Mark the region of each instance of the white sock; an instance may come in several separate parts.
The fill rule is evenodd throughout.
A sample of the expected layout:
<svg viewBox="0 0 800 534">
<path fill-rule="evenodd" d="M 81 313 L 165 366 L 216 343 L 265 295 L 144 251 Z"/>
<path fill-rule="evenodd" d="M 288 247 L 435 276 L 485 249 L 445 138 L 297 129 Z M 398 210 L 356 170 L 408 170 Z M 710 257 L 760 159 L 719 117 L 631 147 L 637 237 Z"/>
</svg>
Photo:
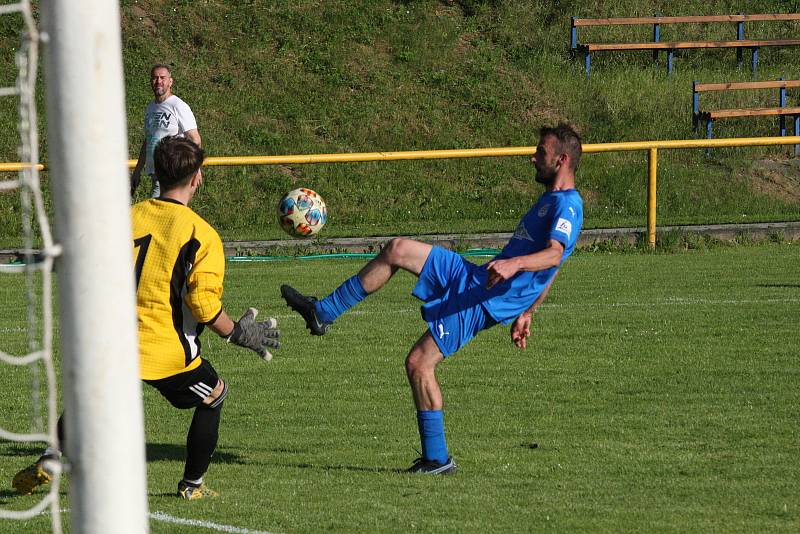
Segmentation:
<svg viewBox="0 0 800 534">
<path fill-rule="evenodd" d="M 49 447 L 47 447 L 42 455 L 42 456 L 51 458 L 56 459 L 60 459 L 62 455 L 61 451 L 55 448 Z"/>
</svg>

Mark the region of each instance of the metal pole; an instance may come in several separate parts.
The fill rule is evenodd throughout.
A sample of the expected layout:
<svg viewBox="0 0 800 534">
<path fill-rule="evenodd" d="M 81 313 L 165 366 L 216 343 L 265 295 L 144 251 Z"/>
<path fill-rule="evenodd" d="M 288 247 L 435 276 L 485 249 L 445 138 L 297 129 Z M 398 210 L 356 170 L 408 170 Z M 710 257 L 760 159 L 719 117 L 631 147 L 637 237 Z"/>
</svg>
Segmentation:
<svg viewBox="0 0 800 534">
<path fill-rule="evenodd" d="M 800 136 L 800 122 L 800 115 L 798 115 L 794 117 L 794 127 L 793 132 L 795 137 Z M 795 154 L 796 156 L 800 155 L 800 144 L 795 144 Z"/>
<path fill-rule="evenodd" d="M 528 158 L 535 152 L 536 146 L 516 146 L 511 147 L 438 150 L 404 151 L 355 153 L 303 154 L 267 156 L 223 156 L 209 157 L 204 160 L 204 166 L 271 165 L 339 163 L 378 161 L 405 161 L 409 160 L 523 156 Z M 653 147 L 666 150 L 685 149 L 764 146 L 793 145 L 800 143 L 800 136 L 794 135 L 783 137 L 768 137 L 668 140 L 657 140 L 588 144 L 583 144 L 583 153 L 600 153 L 630 151 L 646 151 Z M 25 163 L 0 163 L 0 172 L 17 171 L 31 164 Z M 127 160 L 128 168 L 134 168 L 138 160 Z M 51 170 L 47 165 L 41 164 L 36 166 L 40 170 Z"/>
<path fill-rule="evenodd" d="M 737 40 L 744 40 L 744 22 L 740 20 L 737 24 Z M 737 62 L 740 69 L 743 61 L 743 52 L 742 48 L 737 48 Z"/>
<path fill-rule="evenodd" d="M 58 269 L 65 414 L 66 454 L 71 467 L 69 494 L 72 532 L 106 534 L 110 532 L 139 533 L 148 532 L 143 418 L 137 337 L 127 168 L 127 137 L 121 47 L 119 3 L 105 0 L 51 0 L 42 2 L 42 21 L 48 40 L 45 69 L 51 185 L 55 202 L 55 227 L 63 250 Z"/>
<path fill-rule="evenodd" d="M 784 136 L 786 135 L 786 117 L 783 115 L 779 115 L 779 135 Z M 786 87 L 779 87 L 779 107 L 786 107 Z M 778 79 L 781 81 L 784 79 L 782 77 Z"/>
<path fill-rule="evenodd" d="M 575 17 L 571 17 L 570 43 L 570 49 L 575 50 L 577 46 L 577 29 L 575 25 Z"/>
<path fill-rule="evenodd" d="M 660 24 L 656 23 L 653 27 L 653 42 L 660 42 Z M 653 60 L 657 63 L 659 55 L 659 50 L 655 49 L 653 52 Z"/>
<path fill-rule="evenodd" d="M 650 248 L 654 249 L 656 245 L 656 193 L 657 171 L 657 160 L 658 148 L 651 148 L 648 152 L 648 174 L 647 197 L 647 220 L 648 242 Z"/>
</svg>

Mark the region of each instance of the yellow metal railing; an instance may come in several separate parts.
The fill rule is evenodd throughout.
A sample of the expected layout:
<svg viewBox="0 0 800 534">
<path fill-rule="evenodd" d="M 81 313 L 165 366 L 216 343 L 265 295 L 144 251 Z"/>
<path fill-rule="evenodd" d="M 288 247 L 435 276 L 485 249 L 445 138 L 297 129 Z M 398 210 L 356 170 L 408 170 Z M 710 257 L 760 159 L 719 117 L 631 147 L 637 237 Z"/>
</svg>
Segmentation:
<svg viewBox="0 0 800 534">
<path fill-rule="evenodd" d="M 536 146 L 443 150 L 353 153 L 268 156 L 208 157 L 203 164 L 207 166 L 306 164 L 433 159 L 520 156 L 532 156 L 535 152 Z M 645 141 L 591 144 L 583 144 L 583 153 L 593 153 L 631 151 L 646 151 L 648 155 L 647 208 L 647 224 L 648 242 L 651 247 L 656 247 L 656 202 L 658 150 L 736 147 L 780 145 L 800 145 L 800 136 L 679 140 Z M 24 163 L 0 163 L 0 171 L 18 171 L 29 165 Z M 128 166 L 132 168 L 136 165 L 136 160 L 128 160 Z M 40 164 L 36 166 L 40 170 L 46 170 L 46 165 Z"/>
</svg>

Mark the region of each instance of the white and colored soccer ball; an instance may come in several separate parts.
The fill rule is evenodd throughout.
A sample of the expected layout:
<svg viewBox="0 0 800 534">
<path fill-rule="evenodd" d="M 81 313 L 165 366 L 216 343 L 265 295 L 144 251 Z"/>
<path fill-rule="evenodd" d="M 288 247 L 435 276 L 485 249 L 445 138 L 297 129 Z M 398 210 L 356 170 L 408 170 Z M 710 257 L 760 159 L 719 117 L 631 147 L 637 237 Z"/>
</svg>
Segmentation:
<svg viewBox="0 0 800 534">
<path fill-rule="evenodd" d="M 287 193 L 281 198 L 278 208 L 279 221 L 283 230 L 293 237 L 309 237 L 316 234 L 323 228 L 327 221 L 327 207 L 321 196 L 311 189 L 305 188 L 298 188 Z"/>
</svg>

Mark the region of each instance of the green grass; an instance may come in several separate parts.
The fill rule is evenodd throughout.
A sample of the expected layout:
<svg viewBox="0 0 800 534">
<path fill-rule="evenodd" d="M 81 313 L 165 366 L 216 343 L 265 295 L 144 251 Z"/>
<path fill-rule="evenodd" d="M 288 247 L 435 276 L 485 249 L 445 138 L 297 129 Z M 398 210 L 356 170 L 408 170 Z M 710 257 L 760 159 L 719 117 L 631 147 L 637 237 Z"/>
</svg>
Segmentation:
<svg viewBox="0 0 800 534">
<path fill-rule="evenodd" d="M 603 16 L 786 12 L 797 8 L 784 1 L 664 2 L 622 0 L 586 5 L 582 2 L 472 1 L 242 1 L 129 0 L 122 2 L 122 32 L 130 156 L 141 146 L 142 112 L 151 97 L 146 72 L 154 61 L 173 63 L 176 93 L 193 106 L 208 155 L 270 155 L 524 146 L 534 144 L 539 126 L 566 119 L 576 125 L 589 143 L 695 137 L 691 124 L 691 82 L 750 80 L 748 63 L 739 71 L 733 51 L 692 51 L 676 54 L 674 75 L 667 77 L 663 65 L 654 66 L 649 52 L 596 55 L 591 80 L 586 80 L 580 58 L 572 58 L 569 49 L 569 18 Z M 331 219 L 325 234 L 331 237 L 408 233 L 510 231 L 536 191 L 525 158 L 487 158 L 479 160 L 212 168 L 196 207 L 229 240 L 282 238 L 273 211 L 283 192 L 300 185 L 317 189 L 329 203 Z M 800 220 L 800 193 L 788 147 L 718 149 L 709 160 L 701 150 L 661 152 L 659 171 L 659 224 Z M 586 196 L 586 227 L 641 226 L 645 222 L 646 159 L 642 153 L 588 155 L 578 178 Z M 759 79 L 796 78 L 796 49 L 761 50 Z M 717 137 L 772 136 L 778 131 L 773 119 L 759 118 L 718 121 Z M 12 194 L 0 196 L 0 247 L 19 247 L 20 215 Z M 733 36 L 734 24 L 663 26 L 662 38 L 720 38 Z M 767 105 L 777 98 L 775 91 L 744 91 L 722 97 L 703 95 L 703 102 L 716 105 Z M 651 28 L 616 27 L 609 30 L 581 29 L 580 39 L 634 40 L 648 37 Z M 759 23 L 746 26 L 749 37 L 785 37 L 797 34 L 800 23 Z M 16 47 L 19 18 L 0 20 L 0 52 Z M 0 160 L 17 160 L 15 128 L 0 131 Z M 0 58 L 0 79 L 13 79 L 11 52 Z M 16 113 L 12 105 L 0 108 L 0 117 L 14 125 Z M 42 112 L 43 159 L 47 159 L 46 113 Z M 770 172 L 773 161 L 787 165 Z M 789 103 L 796 102 L 798 94 L 790 90 Z"/>
<path fill-rule="evenodd" d="M 800 479 L 797 408 L 800 398 L 796 319 L 800 292 L 798 244 L 777 243 L 664 254 L 578 252 L 566 266 L 535 321 L 531 346 L 524 353 L 513 348 L 505 326 L 485 332 L 438 369 L 445 397 L 448 446 L 462 469 L 455 477 L 427 478 L 398 473 L 414 459 L 418 442 L 413 408 L 403 369 L 404 355 L 423 330 L 416 303 L 409 295 L 414 278 L 404 273 L 335 324 L 330 335 L 313 339 L 282 304 L 276 288 L 284 281 L 323 295 L 362 264 L 354 260 L 228 264 L 225 301 L 232 314 L 252 304 L 280 319 L 284 345 L 269 365 L 206 334 L 206 354 L 230 385 L 218 453 L 206 480 L 223 495 L 210 502 L 184 503 L 171 496 L 182 470 L 182 449 L 190 414 L 173 409 L 150 388 L 144 389 L 150 511 L 237 527 L 278 532 L 407 532 L 568 531 L 795 532 L 800 528 Z M 25 343 L 22 277 L 1 278 L 3 350 L 20 351 Z M 0 375 L 0 389 L 14 394 L 4 397 L 3 426 L 26 429 L 29 388 L 25 370 L 5 368 Z M 1 443 L 0 480 L 7 480 L 38 453 L 35 446 Z M 46 531 L 45 518 L 25 523 L 0 523 L 1 532 Z M 0 506 L 17 509 L 31 505 L 35 500 L 1 490 Z M 151 521 L 152 533 L 195 532 L 196 528 Z"/>
</svg>

